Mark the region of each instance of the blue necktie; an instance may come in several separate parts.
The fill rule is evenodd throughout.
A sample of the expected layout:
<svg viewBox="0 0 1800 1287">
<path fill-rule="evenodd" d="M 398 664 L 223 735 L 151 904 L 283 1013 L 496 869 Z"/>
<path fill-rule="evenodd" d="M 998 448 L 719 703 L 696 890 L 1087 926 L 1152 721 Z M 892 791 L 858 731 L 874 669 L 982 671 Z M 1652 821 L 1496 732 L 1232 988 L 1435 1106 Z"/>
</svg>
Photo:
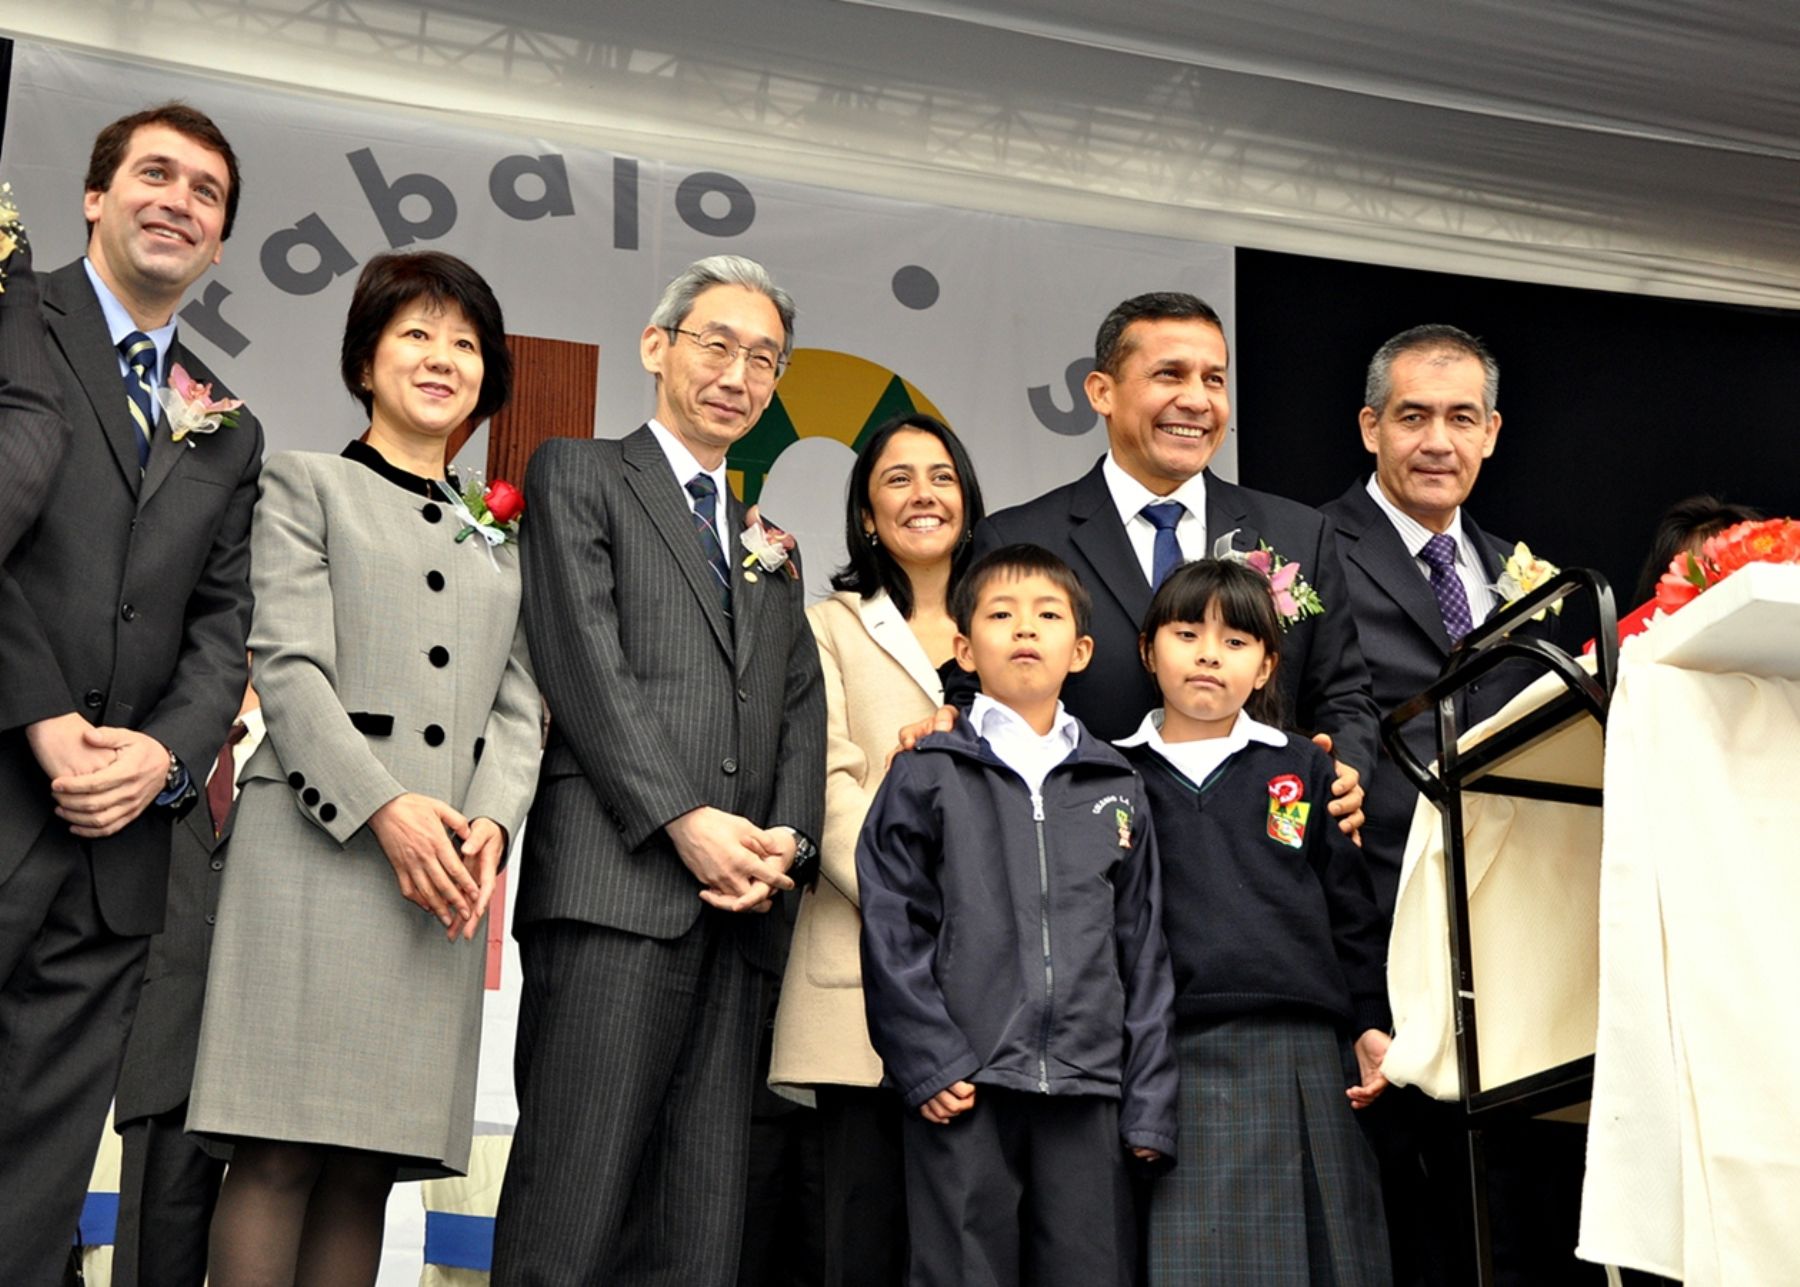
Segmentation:
<svg viewBox="0 0 1800 1287">
<path fill-rule="evenodd" d="M 1160 501 L 1145 505 L 1139 513 L 1156 528 L 1153 547 L 1151 586 L 1153 592 L 1184 561 L 1177 537 L 1176 529 L 1187 508 L 1179 501 Z"/>
<path fill-rule="evenodd" d="M 153 392 L 156 384 L 156 352 L 154 342 L 145 334 L 134 330 L 120 341 L 118 347 L 128 366 L 123 378 L 131 416 L 137 431 L 137 442 L 140 470 L 147 466 L 153 429 L 156 419 L 156 400 Z"/>
<path fill-rule="evenodd" d="M 1430 583 L 1437 600 L 1443 624 L 1452 642 L 1458 641 L 1473 628 L 1473 619 L 1465 587 L 1455 567 L 1455 540 L 1448 532 L 1431 536 L 1419 555 L 1430 567 Z"/>
<path fill-rule="evenodd" d="M 686 490 L 693 499 L 692 519 L 704 554 L 720 584 L 723 605 L 728 615 L 730 611 L 729 571 L 715 525 L 717 487 L 710 475 L 701 472 L 685 483 Z"/>
</svg>

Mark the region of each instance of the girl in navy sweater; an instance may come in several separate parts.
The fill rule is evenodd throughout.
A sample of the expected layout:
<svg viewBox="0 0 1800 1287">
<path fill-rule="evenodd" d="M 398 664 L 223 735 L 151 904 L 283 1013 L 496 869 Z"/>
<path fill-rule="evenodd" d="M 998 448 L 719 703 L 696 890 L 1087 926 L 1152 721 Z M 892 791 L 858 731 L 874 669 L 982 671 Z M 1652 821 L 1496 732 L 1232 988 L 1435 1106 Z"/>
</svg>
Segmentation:
<svg viewBox="0 0 1800 1287">
<path fill-rule="evenodd" d="M 1379 1068 L 1388 1043 L 1384 929 L 1360 852 L 1326 812 L 1334 770 L 1329 756 L 1303 738 L 1280 731 L 1275 673 L 1283 631 L 1268 580 L 1241 562 L 1206 559 L 1185 565 L 1167 578 L 1151 603 L 1139 645 L 1165 703 L 1121 744 L 1145 783 L 1163 865 L 1164 923 L 1176 984 L 1176 1047 L 1181 1073 L 1179 1155 L 1188 1160 L 1153 1190 L 1150 1220 L 1150 1283 L 1168 1285 L 1254 1282 L 1383 1286 L 1392 1282 L 1376 1162 L 1352 1116 L 1386 1088 Z M 1354 1045 L 1357 1076 L 1349 1076 L 1345 1044 Z"/>
</svg>

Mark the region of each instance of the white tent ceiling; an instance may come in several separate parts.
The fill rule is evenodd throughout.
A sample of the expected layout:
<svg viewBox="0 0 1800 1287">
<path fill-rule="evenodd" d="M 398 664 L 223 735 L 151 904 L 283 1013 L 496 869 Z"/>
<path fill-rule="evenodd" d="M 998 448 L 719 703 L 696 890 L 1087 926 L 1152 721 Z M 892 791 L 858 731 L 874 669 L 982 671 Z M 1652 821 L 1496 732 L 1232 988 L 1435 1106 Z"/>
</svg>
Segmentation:
<svg viewBox="0 0 1800 1287">
<path fill-rule="evenodd" d="M 13 34 L 367 100 L 373 110 L 468 112 L 507 130 L 897 196 L 1269 249 L 1620 290 L 1800 307 L 1800 7 L 1787 0 L 1746 0 L 1708 7 L 1661 0 L 1418 0 L 1407 4 L 1312 0 L 669 0 L 656 3 L 282 0 L 0 0 L 0 28 Z"/>
</svg>

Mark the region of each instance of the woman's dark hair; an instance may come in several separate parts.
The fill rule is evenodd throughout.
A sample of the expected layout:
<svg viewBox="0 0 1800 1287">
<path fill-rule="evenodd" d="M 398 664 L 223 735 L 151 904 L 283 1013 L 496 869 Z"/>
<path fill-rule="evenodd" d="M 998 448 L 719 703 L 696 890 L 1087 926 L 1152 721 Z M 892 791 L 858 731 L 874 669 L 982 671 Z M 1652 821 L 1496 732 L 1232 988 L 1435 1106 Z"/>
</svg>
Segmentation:
<svg viewBox="0 0 1800 1287">
<path fill-rule="evenodd" d="M 1640 572 L 1633 603 L 1643 604 L 1655 596 L 1657 583 L 1676 555 L 1691 545 L 1709 538 L 1740 522 L 1758 520 L 1765 516 L 1751 507 L 1726 502 L 1708 493 L 1687 498 L 1670 507 L 1659 519 L 1647 559 Z"/>
<path fill-rule="evenodd" d="M 1273 664 L 1267 683 L 1252 692 L 1244 707 L 1252 718 L 1276 728 L 1286 727 L 1277 680 L 1283 633 L 1268 580 L 1248 565 L 1232 560 L 1205 558 L 1181 565 L 1166 578 L 1154 596 L 1143 621 L 1139 644 L 1142 663 L 1152 672 L 1151 651 L 1156 634 L 1163 626 L 1177 622 L 1203 622 L 1210 608 L 1216 607 L 1226 627 L 1248 634 L 1261 643 Z"/>
<path fill-rule="evenodd" d="M 955 433 L 943 422 L 927 414 L 910 411 L 887 420 L 870 434 L 857 456 L 847 485 L 845 540 L 849 561 L 830 578 L 833 589 L 855 592 L 866 598 L 884 590 L 904 618 L 911 619 L 914 608 L 910 578 L 886 548 L 868 541 L 863 522 L 871 516 L 870 490 L 876 466 L 889 441 L 901 431 L 919 431 L 937 438 L 947 451 L 957 476 L 962 498 L 962 524 L 954 550 L 946 597 L 947 606 L 970 562 L 973 530 L 986 514 L 971 458 Z"/>
<path fill-rule="evenodd" d="M 383 331 L 401 309 L 422 299 L 436 309 L 452 305 L 460 310 L 476 332 L 484 365 L 482 384 L 470 421 L 478 424 L 505 407 L 511 392 L 513 370 L 501 308 L 485 279 L 464 261 L 439 251 L 381 254 L 368 261 L 357 282 L 346 320 L 339 362 L 344 385 L 370 414 L 374 397 L 365 382 Z"/>
</svg>

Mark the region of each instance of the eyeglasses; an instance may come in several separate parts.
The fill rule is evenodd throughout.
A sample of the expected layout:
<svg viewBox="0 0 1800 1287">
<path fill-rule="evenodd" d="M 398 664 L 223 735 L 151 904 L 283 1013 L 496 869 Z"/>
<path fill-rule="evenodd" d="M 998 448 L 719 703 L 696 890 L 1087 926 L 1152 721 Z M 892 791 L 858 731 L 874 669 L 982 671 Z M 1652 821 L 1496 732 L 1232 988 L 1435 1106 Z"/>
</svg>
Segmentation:
<svg viewBox="0 0 1800 1287">
<path fill-rule="evenodd" d="M 742 345 L 727 335 L 717 332 L 695 332 L 679 327 L 667 327 L 672 339 L 677 335 L 687 336 L 698 346 L 700 363 L 712 370 L 725 370 L 742 355 L 748 377 L 758 381 L 773 381 L 785 371 L 786 361 L 780 354 L 767 348 Z"/>
</svg>

